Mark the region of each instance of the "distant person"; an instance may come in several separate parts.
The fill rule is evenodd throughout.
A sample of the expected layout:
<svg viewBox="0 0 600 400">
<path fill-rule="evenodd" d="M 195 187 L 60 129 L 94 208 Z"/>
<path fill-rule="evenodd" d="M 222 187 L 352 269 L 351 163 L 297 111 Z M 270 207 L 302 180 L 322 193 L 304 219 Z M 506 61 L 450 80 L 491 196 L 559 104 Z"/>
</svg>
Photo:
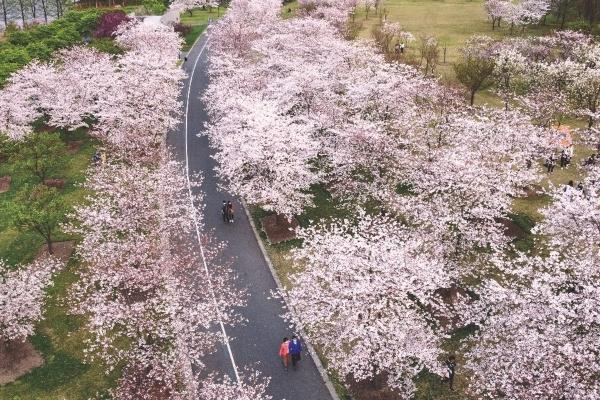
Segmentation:
<svg viewBox="0 0 600 400">
<path fill-rule="evenodd" d="M 405 45 L 406 44 L 402 43 L 400 45 L 400 53 L 402 54 L 404 53 Z"/>
<path fill-rule="evenodd" d="M 554 155 L 552 154 L 547 160 L 546 162 L 547 170 L 548 173 L 552 173 L 553 172 L 556 165 L 556 160 Z"/>
<path fill-rule="evenodd" d="M 568 162 L 567 161 L 568 158 L 566 150 L 562 150 L 560 158 L 560 167 L 562 168 L 566 166 L 567 166 Z"/>
<path fill-rule="evenodd" d="M 96 165 L 98 165 L 101 160 L 101 156 L 99 151 L 97 150 L 96 150 L 92 158 L 93 163 Z"/>
<path fill-rule="evenodd" d="M 287 337 L 284 337 L 279 349 L 279 355 L 286 370 L 288 369 L 289 361 L 290 358 L 289 345 L 290 342 Z"/>
<path fill-rule="evenodd" d="M 448 378 L 449 386 L 450 390 L 454 390 L 453 387 L 453 383 L 455 374 L 456 364 L 456 360 L 454 355 L 451 355 L 446 362 L 446 365 L 448 374 Z"/>
<path fill-rule="evenodd" d="M 227 202 L 224 200 L 223 199 L 222 205 L 222 209 L 221 209 L 223 221 L 225 222 L 229 222 L 227 212 L 228 214 L 228 209 Z"/>
<path fill-rule="evenodd" d="M 396 54 L 399 54 L 400 52 L 400 44 L 398 43 L 397 42 L 394 48 Z"/>
<path fill-rule="evenodd" d="M 234 221 L 234 212 L 233 205 L 231 201 L 228 201 L 227 204 L 227 213 L 226 211 L 227 216 L 227 220 L 229 223 L 233 223 Z"/>
<path fill-rule="evenodd" d="M 297 363 L 301 360 L 302 345 L 301 344 L 298 338 L 294 335 L 289 343 L 289 354 L 290 352 L 293 367 L 296 368 Z"/>
</svg>

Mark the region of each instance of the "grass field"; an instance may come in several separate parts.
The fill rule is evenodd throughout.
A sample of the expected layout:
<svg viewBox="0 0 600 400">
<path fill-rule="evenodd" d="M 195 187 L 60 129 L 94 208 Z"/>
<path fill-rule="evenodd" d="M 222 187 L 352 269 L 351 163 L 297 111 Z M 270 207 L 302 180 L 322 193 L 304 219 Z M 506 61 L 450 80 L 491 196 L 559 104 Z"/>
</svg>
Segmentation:
<svg viewBox="0 0 600 400">
<path fill-rule="evenodd" d="M 0 400 L 84 400 L 104 391 L 113 384 L 117 375 L 105 376 L 103 366 L 97 363 L 88 365 L 84 361 L 83 351 L 85 347 L 84 341 L 88 335 L 82 318 L 69 315 L 65 299 L 70 286 L 77 278 L 78 263 L 72 259 L 67 267 L 54 278 L 54 285 L 48 291 L 45 319 L 40 322 L 31 340 L 35 347 L 44 355 L 44 364 L 15 382 L 0 387 Z M 5 206 L 12 201 L 18 189 L 27 182 L 31 182 L 32 178 L 22 171 L 16 171 L 14 165 L 6 161 L 0 164 L 0 176 L 11 175 L 13 179 L 10 191 L 0 195 L 0 257 L 12 265 L 32 261 L 43 242 L 42 238 L 30 233 L 22 233 L 10 226 L 10 215 L 6 215 Z M 97 144 L 82 130 L 75 132 L 61 135 L 64 141 L 80 140 L 83 144 L 77 153 L 68 156 L 68 162 L 63 170 L 53 171 L 52 176 L 66 179 L 66 184 L 60 195 L 67 204 L 72 205 L 80 203 L 85 195 L 84 191 L 79 185 L 84 181 L 86 169 Z M 60 233 L 55 237 L 56 241 L 77 239 Z"/>
<path fill-rule="evenodd" d="M 482 0 L 385 0 L 379 10 L 379 17 L 375 12 L 371 12 L 367 20 L 363 9 L 356 16 L 356 21 L 361 21 L 363 27 L 360 34 L 361 38 L 370 38 L 373 25 L 377 24 L 380 18 L 385 14 L 388 21 L 399 22 L 405 30 L 411 32 L 417 39 L 422 36 L 434 35 L 440 43 L 440 63 L 438 70 L 447 81 L 454 82 L 454 75 L 450 64 L 457 60 L 458 52 L 468 38 L 476 34 L 481 34 L 499 38 L 510 36 L 509 30 L 505 27 L 493 31 L 485 13 Z M 515 32 L 514 36 L 523 35 L 538 35 L 548 33 L 552 27 L 535 25 L 527 28 L 523 33 Z M 414 54 L 417 42 L 408 45 L 408 55 Z M 444 64 L 444 48 L 446 51 Z"/>
<path fill-rule="evenodd" d="M 222 16 L 225 11 L 221 6 L 220 8 L 211 8 L 203 9 L 199 8 L 192 10 L 192 16 L 188 11 L 181 15 L 181 21 L 182 24 L 191 26 L 191 31 L 184 37 L 185 43 L 182 50 L 186 52 L 189 51 L 196 40 L 204 31 L 208 25 L 210 19 L 214 20 Z"/>
</svg>

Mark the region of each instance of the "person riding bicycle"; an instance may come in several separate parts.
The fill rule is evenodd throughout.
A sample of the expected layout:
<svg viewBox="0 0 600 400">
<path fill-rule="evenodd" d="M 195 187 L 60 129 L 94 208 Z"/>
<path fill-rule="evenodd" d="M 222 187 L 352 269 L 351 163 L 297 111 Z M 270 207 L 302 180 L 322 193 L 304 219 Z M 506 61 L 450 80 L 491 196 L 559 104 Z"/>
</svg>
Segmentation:
<svg viewBox="0 0 600 400">
<path fill-rule="evenodd" d="M 227 204 L 227 210 L 226 215 L 227 213 L 227 219 L 229 223 L 233 223 L 234 221 L 234 212 L 233 205 L 231 201 L 228 201 Z"/>
<path fill-rule="evenodd" d="M 223 199 L 222 205 L 222 209 L 221 209 L 223 221 L 226 222 L 228 222 L 229 221 L 228 216 L 228 206 L 226 201 L 224 200 Z"/>
</svg>

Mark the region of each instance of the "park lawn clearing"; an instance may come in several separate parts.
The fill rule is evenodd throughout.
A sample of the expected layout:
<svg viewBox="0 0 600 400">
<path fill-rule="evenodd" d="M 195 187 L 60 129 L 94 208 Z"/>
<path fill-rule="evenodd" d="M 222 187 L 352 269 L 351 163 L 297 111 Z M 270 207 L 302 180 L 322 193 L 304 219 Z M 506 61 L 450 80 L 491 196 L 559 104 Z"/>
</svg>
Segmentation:
<svg viewBox="0 0 600 400">
<path fill-rule="evenodd" d="M 38 323 L 35 334 L 29 340 L 38 352 L 42 354 L 44 361 L 42 365 L 13 382 L 0 387 L 0 400 L 83 400 L 93 397 L 98 393 L 104 393 L 115 384 L 119 371 L 105 376 L 105 368 L 101 363 L 85 364 L 84 357 L 85 341 L 90 335 L 86 328 L 82 317 L 70 315 L 66 298 L 70 287 L 78 278 L 77 271 L 82 267 L 75 259 L 71 259 L 67 266 L 53 278 L 53 285 L 48 290 L 44 319 Z M 16 170 L 8 161 L 0 162 L 0 175 L 10 175 L 14 177 L 9 192 L 0 194 L 0 257 L 12 265 L 29 262 L 34 259 L 44 242 L 39 236 L 28 232 L 20 232 L 9 224 L 10 216 L 6 215 L 4 209 L 8 202 L 14 201 L 14 197 L 19 188 L 32 179 L 24 173 Z M 67 164 L 59 171 L 54 171 L 53 175 L 65 179 L 65 186 L 60 192 L 61 199 L 70 206 L 82 203 L 87 193 L 80 185 L 85 179 L 85 172 L 98 143 L 87 135 L 83 128 L 73 132 L 60 134 L 63 142 L 81 141 L 78 151 L 67 155 Z M 55 242 L 78 239 L 58 232 L 54 237 Z"/>
<path fill-rule="evenodd" d="M 297 0 L 290 2 L 282 5 L 281 13 L 281 17 L 284 19 L 292 18 L 296 16 L 297 10 L 298 10 L 300 6 Z"/>
<path fill-rule="evenodd" d="M 474 35 L 487 35 L 496 39 L 511 37 L 508 28 L 504 25 L 499 29 L 493 30 L 485 12 L 483 0 L 386 0 L 379 12 L 387 11 L 387 21 L 400 23 L 404 30 L 411 32 L 417 39 L 417 41 L 407 45 L 407 57 L 418 57 L 418 38 L 421 36 L 434 35 L 440 43 L 440 63 L 436 72 L 442 75 L 443 79 L 455 83 L 455 77 L 452 68 L 452 63 L 456 61 L 459 55 L 458 51 L 464 44 L 467 39 Z M 373 9 L 369 14 L 369 18 L 365 19 L 365 11 L 360 8 L 355 20 L 362 23 L 361 38 L 371 38 L 371 29 L 380 20 Z M 518 28 L 512 37 L 548 34 L 552 26 L 533 25 L 526 28 L 522 34 Z M 444 64 L 444 48 L 446 48 L 446 56 Z"/>
<path fill-rule="evenodd" d="M 221 7 L 215 8 L 209 8 L 204 9 L 202 8 L 196 8 L 191 10 L 191 14 L 187 11 L 181 15 L 181 24 L 187 25 L 191 26 L 191 30 L 184 38 L 185 42 L 182 51 L 187 52 L 189 51 L 199 36 L 204 32 L 208 25 L 210 20 L 215 20 L 222 16 L 225 13 L 226 9 Z"/>
</svg>

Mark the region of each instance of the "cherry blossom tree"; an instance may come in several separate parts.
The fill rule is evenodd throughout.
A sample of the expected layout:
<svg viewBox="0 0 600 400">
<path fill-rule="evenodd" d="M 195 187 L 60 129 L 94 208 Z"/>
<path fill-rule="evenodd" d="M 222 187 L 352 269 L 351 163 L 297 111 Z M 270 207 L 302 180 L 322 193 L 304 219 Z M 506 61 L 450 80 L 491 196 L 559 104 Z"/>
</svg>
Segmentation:
<svg viewBox="0 0 600 400">
<path fill-rule="evenodd" d="M 318 175 L 311 170 L 310 160 L 318 156 L 318 143 L 311 136 L 311 127 L 286 115 L 281 115 L 275 104 L 259 101 L 253 98 L 237 98 L 235 106 L 212 127 L 210 133 L 211 144 L 222 150 L 215 157 L 219 165 L 216 173 L 226 181 L 228 187 L 252 203 L 261 204 L 264 208 L 290 217 L 302 211 L 305 206 L 311 204 L 311 196 L 307 192 L 311 185 L 318 182 Z"/>
<path fill-rule="evenodd" d="M 234 0 L 230 2 L 227 14 L 217 22 L 214 31 L 214 39 L 212 47 L 213 51 L 222 53 L 232 53 L 238 55 L 243 54 L 248 51 L 249 44 L 266 30 L 270 28 L 273 22 L 277 20 L 281 4 L 280 0 L 264 0 L 260 1 L 242 0 Z"/>
<path fill-rule="evenodd" d="M 544 220 L 536 227 L 536 231 L 542 232 L 550 235 L 550 241 L 554 246 L 567 250 L 574 250 L 583 254 L 590 253 L 595 256 L 599 255 L 598 243 L 600 243 L 600 184 L 598 171 L 596 167 L 582 183 L 583 187 L 579 189 L 568 186 L 560 186 L 551 191 L 552 203 L 541 210 Z"/>
<path fill-rule="evenodd" d="M 466 365 L 471 380 L 470 389 L 474 395 L 489 398 L 525 399 L 592 398 L 600 394 L 600 387 L 596 376 L 600 373 L 597 354 L 599 317 L 597 310 L 599 297 L 597 257 L 578 256 L 575 252 L 567 256 L 552 251 L 548 257 L 523 256 L 507 261 L 498 278 L 487 282 L 480 292 L 480 298 L 473 310 L 473 320 L 481 327 L 474 339 L 474 346 L 468 350 Z"/>
<path fill-rule="evenodd" d="M 291 278 L 296 284 L 285 294 L 293 315 L 312 341 L 321 347 L 331 364 L 343 376 L 349 375 L 358 380 L 372 379 L 383 373 L 388 376 L 389 385 L 408 397 L 416 391 L 412 379 L 424 368 L 441 375 L 442 368 L 438 360 L 441 354 L 440 343 L 442 336 L 441 329 L 431 324 L 428 309 L 437 308 L 434 293 L 436 289 L 448 285 L 450 280 L 441 262 L 434 257 L 422 253 L 422 243 L 419 238 L 413 237 L 398 223 L 383 217 L 371 217 L 363 213 L 355 224 L 349 221 L 337 222 L 328 227 L 308 228 L 300 233 L 305 242 L 302 248 L 294 252 L 294 259 L 303 269 Z"/>
<path fill-rule="evenodd" d="M 71 129 L 89 126 L 88 120 L 97 113 L 97 98 L 99 93 L 109 90 L 113 74 L 113 67 L 108 56 L 97 51 L 86 47 L 75 47 L 58 53 L 55 61 L 48 65 L 44 66 L 44 70 L 40 70 L 40 66 L 27 67 L 18 73 L 23 80 L 27 80 L 34 85 L 35 92 L 31 95 L 35 97 L 37 107 L 48 117 L 48 125 L 56 127 Z"/>
<path fill-rule="evenodd" d="M 17 340 L 22 341 L 34 333 L 35 325 L 43 316 L 43 308 L 46 288 L 52 284 L 52 275 L 58 271 L 61 265 L 58 260 L 51 258 L 45 258 L 31 263 L 25 266 L 11 267 L 0 259 L 0 344 L 4 345 L 8 342 Z"/>
<path fill-rule="evenodd" d="M 190 17 L 192 15 L 192 11 L 194 8 L 209 7 L 217 7 L 220 3 L 216 0 L 175 0 L 170 4 L 170 9 L 176 9 L 182 11 L 186 11 L 190 13 Z"/>
<path fill-rule="evenodd" d="M 205 400 L 269 400 L 273 397 L 265 394 L 266 388 L 270 379 L 264 379 L 256 372 L 249 372 L 244 374 L 242 382 L 234 382 L 227 376 L 222 379 L 218 379 L 213 375 L 202 382 L 202 387 L 200 390 L 200 399 Z"/>
<path fill-rule="evenodd" d="M 30 81 L 30 76 L 36 76 L 43 77 L 48 75 L 48 68 L 44 65 L 34 61 L 27 66 L 24 70 L 13 75 L 8 79 L 6 87 L 0 91 L 0 131 L 12 139 L 19 139 L 32 132 L 31 123 L 43 115 L 40 111 L 35 102 L 35 97 L 37 94 L 34 83 Z"/>
<path fill-rule="evenodd" d="M 87 204 L 76 209 L 71 231 L 84 235 L 77 252 L 88 268 L 71 292 L 74 312 L 89 316 L 88 326 L 93 336 L 88 345 L 89 359 L 101 358 L 110 369 L 121 363 L 129 365 L 117 391 L 125 398 L 134 398 L 163 392 L 176 399 L 190 392 L 189 383 L 197 378 L 186 366 L 192 363 L 202 368 L 203 359 L 219 341 L 213 325 L 219 321 L 230 323 L 237 320 L 230 307 L 243 304 L 243 294 L 229 287 L 230 277 L 227 267 L 221 267 L 209 277 L 194 267 L 201 262 L 188 240 L 195 227 L 194 219 L 199 216 L 187 197 L 187 182 L 178 163 L 166 160 L 157 167 L 139 167 L 134 169 L 126 165 L 102 165 L 88 180 L 87 187 L 96 193 Z M 209 264 L 220 263 L 219 246 L 206 242 L 203 255 Z M 208 282 L 211 290 L 197 290 L 193 282 Z"/>
<path fill-rule="evenodd" d="M 501 20 L 507 12 L 507 9 L 512 6 L 509 0 L 487 0 L 484 4 L 485 9 L 492 24 L 492 30 L 494 30 L 496 26 L 500 27 Z"/>
<path fill-rule="evenodd" d="M 550 9 L 550 0 L 520 0 L 516 2 L 505 0 L 487 0 L 484 5 L 489 17 L 492 22 L 492 30 L 495 25 L 500 26 L 500 21 L 504 19 L 510 26 L 511 34 L 515 26 L 521 26 L 525 27 L 525 25 L 538 22 L 547 14 Z"/>
</svg>

